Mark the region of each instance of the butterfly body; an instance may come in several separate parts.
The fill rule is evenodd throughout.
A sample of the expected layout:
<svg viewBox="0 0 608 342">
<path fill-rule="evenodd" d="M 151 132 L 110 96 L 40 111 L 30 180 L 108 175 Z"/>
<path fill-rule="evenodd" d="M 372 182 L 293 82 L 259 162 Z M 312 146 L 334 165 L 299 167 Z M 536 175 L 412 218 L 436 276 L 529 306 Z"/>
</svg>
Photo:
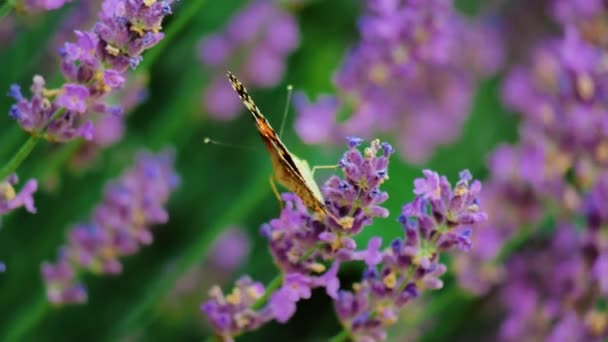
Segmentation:
<svg viewBox="0 0 608 342">
<path fill-rule="evenodd" d="M 246 107 L 252 115 L 260 135 L 269 152 L 270 155 L 275 177 L 280 184 L 297 195 L 303 202 L 306 206 L 314 211 L 327 214 L 327 212 L 322 194 L 313 177 L 312 170 L 305 160 L 300 159 L 290 152 L 280 139 L 268 121 L 263 115 L 253 100 L 239 80 L 232 74 L 228 71 L 227 75 L 233 88 L 238 94 Z"/>
</svg>

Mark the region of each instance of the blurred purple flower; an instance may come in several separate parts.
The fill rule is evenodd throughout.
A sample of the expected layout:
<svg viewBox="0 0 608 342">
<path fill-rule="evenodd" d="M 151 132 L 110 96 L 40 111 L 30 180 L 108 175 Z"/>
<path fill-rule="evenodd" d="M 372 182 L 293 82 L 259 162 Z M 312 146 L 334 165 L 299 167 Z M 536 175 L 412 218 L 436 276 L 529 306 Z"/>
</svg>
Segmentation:
<svg viewBox="0 0 608 342">
<path fill-rule="evenodd" d="M 34 205 L 33 193 L 37 191 L 38 186 L 37 180 L 33 179 L 28 180 L 19 192 L 15 191 L 14 187 L 18 182 L 18 178 L 16 174 L 13 174 L 6 179 L 0 182 L 0 215 L 4 215 L 9 212 L 20 207 L 25 207 L 26 210 L 31 213 L 36 213 L 36 209 Z"/>
<path fill-rule="evenodd" d="M 199 52 L 200 59 L 204 66 L 222 73 L 217 73 L 213 76 L 213 80 L 203 95 L 203 106 L 208 114 L 218 120 L 230 120 L 237 116 L 241 108 L 240 103 L 229 86 L 225 81 L 224 70 L 228 68 L 239 74 L 243 83 L 248 83 L 254 88 L 267 88 L 275 86 L 283 76 L 287 57 L 299 44 L 299 30 L 296 22 L 292 15 L 281 9 L 277 2 L 266 0 L 257 0 L 251 2 L 230 18 L 223 31 L 214 33 L 203 38 L 200 43 Z"/>
<path fill-rule="evenodd" d="M 203 95 L 203 105 L 208 113 L 218 118 L 227 119 L 231 119 L 237 116 L 242 105 L 238 97 L 234 95 L 234 92 L 228 82 L 227 83 L 222 73 L 222 77 L 216 77 L 208 86 Z"/>
<path fill-rule="evenodd" d="M 32 96 L 29 100 L 23 96 L 17 86 L 12 86 L 10 94 L 16 101 L 10 111 L 10 116 L 16 120 L 24 130 L 34 135 L 39 135 L 48 140 L 61 142 L 74 139 L 79 136 L 89 140 L 94 138 L 93 121 L 90 114 L 95 113 L 110 115 L 120 112 L 117 108 L 106 104 L 107 96 L 122 87 L 127 77 L 128 67 L 134 68 L 142 61 L 142 52 L 157 44 L 164 36 L 160 31 L 162 21 L 166 15 L 171 14 L 171 0 L 163 1 L 149 0 L 104 0 L 98 19 L 91 31 L 75 31 L 76 41 L 67 43 L 59 50 L 62 59 L 61 70 L 66 82 L 60 89 L 47 89 L 44 78 L 36 75 L 31 88 Z"/>
<path fill-rule="evenodd" d="M 466 21 L 462 15 L 458 14 L 449 1 L 442 0 L 420 1 L 398 1 L 382 2 L 368 0 L 366 10 L 359 23 L 360 41 L 349 54 L 334 77 L 334 82 L 341 95 L 335 101 L 354 107 L 352 116 L 343 123 L 337 123 L 334 118 L 337 109 L 310 115 L 311 105 L 304 102 L 296 103 L 297 110 L 304 118 L 297 118 L 297 129 L 302 138 L 314 143 L 335 142 L 337 137 L 348 135 L 372 135 L 376 132 L 389 132 L 398 137 L 402 156 L 410 161 L 421 162 L 428 158 L 438 145 L 448 143 L 458 137 L 461 126 L 469 113 L 477 79 L 492 74 L 501 63 L 502 53 L 496 28 Z M 321 131 L 326 133 L 312 136 L 310 127 L 318 119 Z"/>
<path fill-rule="evenodd" d="M 600 341 L 608 336 L 608 326 L 605 316 L 605 311 L 596 306 L 598 294 L 589 276 L 590 270 L 587 266 L 586 256 L 581 248 L 584 241 L 572 225 L 560 225 L 555 235 L 545 248 L 532 248 L 512 256 L 507 264 L 508 280 L 500 290 L 501 299 L 507 311 L 507 316 L 503 322 L 500 330 L 501 338 L 506 341 L 519 341 L 523 338 L 533 337 L 538 340 L 557 341 Z"/>
<path fill-rule="evenodd" d="M 606 140 L 608 133 L 606 115 L 608 108 L 608 100 L 601 88 L 608 73 L 603 66 L 601 58 L 603 51 L 583 41 L 575 29 L 567 27 L 564 39 L 550 41 L 542 45 L 534 52 L 530 66 L 515 67 L 506 79 L 503 92 L 505 103 L 520 113 L 524 119 L 521 130 L 523 145 L 534 149 L 534 153 L 528 161 L 542 164 L 531 166 L 530 170 L 542 173 L 538 176 L 528 173 L 537 179 L 542 177 L 545 184 L 554 182 L 563 183 L 565 174 L 570 170 L 575 171 L 575 179 L 579 184 L 588 186 L 593 183 L 588 172 L 578 175 L 579 170 L 585 170 L 582 163 L 605 164 L 608 160 Z M 557 187 L 565 188 L 559 185 L 551 185 L 553 191 Z"/>
<path fill-rule="evenodd" d="M 61 253 L 58 260 L 55 264 L 45 262 L 42 266 L 42 274 L 46 287 L 46 293 L 48 301 L 55 305 L 61 305 L 67 303 L 86 303 L 88 296 L 85 287 L 77 281 L 75 269 L 65 255 Z"/>
<path fill-rule="evenodd" d="M 533 50 L 529 65 L 514 66 L 503 83 L 503 98 L 505 103 L 521 115 L 520 140 L 516 145 L 502 145 L 493 153 L 490 162 L 491 177 L 487 183 L 488 191 L 484 192 L 484 202 L 491 218 L 483 230 L 493 231 L 479 236 L 486 241 L 474 246 L 472 253 L 457 256 L 456 263 L 457 275 L 463 285 L 479 294 L 487 293 L 493 286 L 510 277 L 497 260 L 501 252 L 501 246 L 508 240 L 526 229 L 533 230 L 540 224 L 545 209 L 549 206 L 562 222 L 572 222 L 582 214 L 591 217 L 600 211 L 593 208 L 597 201 L 590 199 L 603 191 L 602 178 L 608 164 L 608 100 L 603 89 L 608 72 L 603 61 L 605 50 L 585 40 L 576 28 L 569 26 L 564 28 L 564 38 L 543 41 Z M 601 220 L 596 217 L 589 219 L 589 228 L 594 227 L 593 221 Z"/>
<path fill-rule="evenodd" d="M 243 230 L 235 227 L 232 227 L 225 229 L 215 242 L 212 250 L 210 254 L 210 260 L 213 266 L 225 272 L 229 272 L 233 271 L 243 263 L 249 254 L 251 246 L 249 237 Z"/>
<path fill-rule="evenodd" d="M 60 8 L 67 3 L 73 2 L 72 0 L 17 0 L 14 5 L 20 11 L 30 13 L 36 13 L 44 11 L 59 9 Z"/>
<path fill-rule="evenodd" d="M 47 294 L 50 301 L 55 304 L 82 302 L 82 296 L 75 299 L 69 295 L 75 287 L 75 273 L 85 269 L 98 274 L 118 274 L 123 268 L 118 258 L 136 253 L 142 245 L 152 244 L 152 235 L 149 226 L 167 222 L 168 214 L 164 208 L 171 192 L 178 184 L 179 180 L 173 169 L 173 154 L 167 150 L 155 155 L 146 152 L 138 155 L 135 166 L 125 172 L 121 178 L 107 185 L 103 202 L 98 206 L 88 223 L 76 225 L 68 232 L 68 244 L 61 249 L 59 259 L 55 264 L 47 262 L 43 263 L 42 270 L 47 287 Z"/>
<path fill-rule="evenodd" d="M 337 134 L 335 125 L 337 113 L 340 105 L 336 98 L 328 95 L 324 95 L 319 97 L 316 102 L 311 102 L 303 93 L 296 93 L 294 97 L 294 104 L 298 110 L 298 115 L 296 119 L 295 126 L 296 131 L 300 137 L 304 142 L 309 144 L 321 141 L 328 141 L 334 138 Z"/>
<path fill-rule="evenodd" d="M 586 41 L 604 49 L 608 48 L 608 27 L 606 19 L 608 12 L 608 6 L 603 0 L 552 0 L 552 14 L 558 22 L 566 27 L 575 27 Z"/>
</svg>

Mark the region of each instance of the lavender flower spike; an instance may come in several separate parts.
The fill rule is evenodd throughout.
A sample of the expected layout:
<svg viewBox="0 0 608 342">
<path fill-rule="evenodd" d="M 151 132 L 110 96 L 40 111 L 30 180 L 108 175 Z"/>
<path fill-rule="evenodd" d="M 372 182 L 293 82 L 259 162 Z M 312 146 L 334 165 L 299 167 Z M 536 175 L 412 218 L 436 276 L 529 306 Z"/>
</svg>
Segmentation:
<svg viewBox="0 0 608 342">
<path fill-rule="evenodd" d="M 80 137 L 90 140 L 94 138 L 94 125 L 90 115 L 96 113 L 111 115 L 121 114 L 121 109 L 107 104 L 107 95 L 123 87 L 126 81 L 129 68 L 134 68 L 143 60 L 142 53 L 157 44 L 165 36 L 160 31 L 163 18 L 171 13 L 171 0 L 164 1 L 150 0 L 105 0 L 102 4 L 98 20 L 90 31 L 73 31 L 77 39 L 73 42 L 68 42 L 60 49 L 61 63 L 61 70 L 66 82 L 58 89 L 47 89 L 45 79 L 41 76 L 35 76 L 31 88 L 32 97 L 26 98 L 16 84 L 11 87 L 9 94 L 16 102 L 10 110 L 9 114 L 28 133 L 51 141 L 64 142 Z"/>
<path fill-rule="evenodd" d="M 371 225 L 374 218 L 388 217 L 388 210 L 380 205 L 388 199 L 388 193 L 380 191 L 380 187 L 388 176 L 388 163 L 394 149 L 388 144 L 375 140 L 361 152 L 360 149 L 361 139 L 351 138 L 348 143 L 348 149 L 338 163 L 344 178 L 333 176 L 328 179 L 322 189 L 328 210 L 334 218 L 338 218 L 342 221 L 353 222 L 347 228 L 329 217 L 319 218 L 310 213 L 295 194 L 287 193 L 282 195 L 286 205 L 279 217 L 262 226 L 262 232 L 269 240 L 271 252 L 277 265 L 286 273 L 298 272 L 308 275 L 326 270 L 317 260 L 335 260 L 344 261 L 355 260 L 361 256 L 356 251 L 356 244 L 353 237 L 357 235 L 367 226 Z M 314 248 L 315 252 L 304 258 L 308 252 Z"/>
<path fill-rule="evenodd" d="M 86 300 L 86 291 L 83 286 L 78 284 L 75 275 L 85 269 L 98 274 L 118 274 L 123 268 L 118 258 L 136 253 L 142 245 L 150 244 L 153 238 L 149 226 L 167 222 L 168 214 L 164 208 L 171 192 L 178 184 L 178 178 L 173 169 L 173 155 L 169 150 L 158 154 L 142 153 L 138 156 L 135 166 L 125 172 L 121 178 L 107 185 L 103 202 L 97 207 L 88 223 L 76 225 L 69 231 L 67 245 L 61 248 L 59 260 L 54 264 L 45 262 L 41 268 L 47 289 L 47 297 L 53 304 L 78 303 Z"/>
<path fill-rule="evenodd" d="M 482 185 L 477 181 L 471 182 L 472 177 L 468 171 L 461 172 L 459 181 L 453 189 L 445 177 L 429 170 L 424 170 L 425 177 L 415 180 L 415 200 L 405 205 L 399 221 L 403 224 L 405 237 L 396 239 L 383 251 L 377 251 L 381 241 L 372 239 L 369 244 L 366 261 L 368 267 L 361 282 L 354 285 L 353 292 L 342 290 L 334 301 L 336 312 L 343 326 L 348 330 L 351 337 L 357 341 L 374 341 L 387 339 L 386 328 L 396 323 L 399 312 L 405 304 L 419 296 L 425 290 L 441 289 L 444 285 L 439 277 L 447 271 L 447 267 L 439 261 L 441 253 L 456 250 L 468 250 L 471 245 L 471 226 L 486 221 L 487 215 L 478 207 L 477 198 Z"/>
</svg>

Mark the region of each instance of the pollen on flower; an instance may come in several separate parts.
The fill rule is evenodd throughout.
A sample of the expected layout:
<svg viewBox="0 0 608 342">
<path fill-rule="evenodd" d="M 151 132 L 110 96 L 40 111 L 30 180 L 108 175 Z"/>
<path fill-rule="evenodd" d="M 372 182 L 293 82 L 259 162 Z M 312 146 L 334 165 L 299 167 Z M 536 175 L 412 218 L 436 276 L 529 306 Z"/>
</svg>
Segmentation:
<svg viewBox="0 0 608 342">
<path fill-rule="evenodd" d="M 280 239 L 283 235 L 283 233 L 279 231 L 273 231 L 271 235 L 271 239 L 276 240 Z"/>
<path fill-rule="evenodd" d="M 382 85 L 383 84 L 388 80 L 389 74 L 387 68 L 384 64 L 378 63 L 377 63 L 370 68 L 369 74 L 370 80 L 374 83 L 378 85 Z"/>
<path fill-rule="evenodd" d="M 409 60 L 410 54 L 407 47 L 405 45 L 401 44 L 393 48 L 392 53 L 393 61 L 397 64 L 404 64 L 408 62 Z"/>
<path fill-rule="evenodd" d="M 232 292 L 232 293 L 227 296 L 226 297 L 226 301 L 231 304 L 235 305 L 239 303 L 240 303 L 242 298 L 240 289 L 236 288 L 234 288 Z"/>
<path fill-rule="evenodd" d="M 144 33 L 144 27 L 137 23 L 133 23 L 131 27 L 130 28 L 131 31 L 135 32 L 141 37 L 143 37 Z"/>
<path fill-rule="evenodd" d="M 239 313 L 235 315 L 235 321 L 237 325 L 237 327 L 242 328 L 247 326 L 251 321 L 251 319 L 244 314 Z"/>
<path fill-rule="evenodd" d="M 316 273 L 321 273 L 325 271 L 326 270 L 326 266 L 320 263 L 314 263 L 309 266 L 310 270 Z"/>
<path fill-rule="evenodd" d="M 393 272 L 391 272 L 388 274 L 383 278 L 383 282 L 386 287 L 390 289 L 396 288 L 395 287 L 397 283 L 397 277 L 395 273 Z"/>
<path fill-rule="evenodd" d="M 462 196 L 466 195 L 469 189 L 468 188 L 467 184 L 459 184 L 455 187 L 454 192 L 455 196 Z"/>
<path fill-rule="evenodd" d="M 120 49 L 109 44 L 107 44 L 105 48 L 105 51 L 109 54 L 113 56 L 118 56 L 120 53 Z"/>
<path fill-rule="evenodd" d="M 589 74 L 582 74 L 577 77 L 576 83 L 579 94 L 583 100 L 587 101 L 593 98 L 595 89 L 594 82 L 592 78 Z"/>
<path fill-rule="evenodd" d="M 15 189 L 14 188 L 10 183 L 6 182 L 2 182 L 1 184 L 0 182 L 0 193 L 1 193 L 4 200 L 12 200 L 16 195 Z"/>
<path fill-rule="evenodd" d="M 158 1 L 154 0 L 143 0 L 144 4 L 148 7 L 149 7 L 156 3 Z"/>
<path fill-rule="evenodd" d="M 339 223 L 341 227 L 347 230 L 351 229 L 353 227 L 354 219 L 353 217 L 349 216 L 344 216 L 339 219 Z"/>
<path fill-rule="evenodd" d="M 598 145 L 595 151 L 595 155 L 597 159 L 600 163 L 607 163 L 608 161 L 608 140 L 604 140 L 606 141 L 603 141 L 599 144 Z"/>
<path fill-rule="evenodd" d="M 600 312 L 595 310 L 588 312 L 585 316 L 585 322 L 589 329 L 593 335 L 599 337 L 608 332 L 608 312 Z"/>
<path fill-rule="evenodd" d="M 246 288 L 246 293 L 248 297 L 253 299 L 256 300 L 264 295 L 264 293 L 263 289 L 260 288 L 255 286 L 250 286 Z"/>
<path fill-rule="evenodd" d="M 478 212 L 479 210 L 479 205 L 476 203 L 472 203 L 471 205 L 467 206 L 466 210 L 469 212 Z"/>
</svg>

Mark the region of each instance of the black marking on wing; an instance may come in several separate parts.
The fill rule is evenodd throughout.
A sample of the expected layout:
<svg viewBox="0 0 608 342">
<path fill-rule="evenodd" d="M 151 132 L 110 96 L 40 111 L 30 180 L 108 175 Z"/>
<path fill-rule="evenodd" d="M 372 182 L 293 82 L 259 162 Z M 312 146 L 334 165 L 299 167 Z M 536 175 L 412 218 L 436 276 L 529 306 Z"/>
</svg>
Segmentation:
<svg viewBox="0 0 608 342">
<path fill-rule="evenodd" d="M 227 75 L 234 90 L 236 91 L 246 107 L 253 116 L 259 131 L 263 139 L 267 139 L 271 141 L 282 159 L 284 159 L 287 164 L 301 181 L 305 184 L 304 178 L 301 174 L 286 147 L 282 142 L 268 121 L 263 115 L 243 85 L 231 72 L 227 71 Z"/>
</svg>

